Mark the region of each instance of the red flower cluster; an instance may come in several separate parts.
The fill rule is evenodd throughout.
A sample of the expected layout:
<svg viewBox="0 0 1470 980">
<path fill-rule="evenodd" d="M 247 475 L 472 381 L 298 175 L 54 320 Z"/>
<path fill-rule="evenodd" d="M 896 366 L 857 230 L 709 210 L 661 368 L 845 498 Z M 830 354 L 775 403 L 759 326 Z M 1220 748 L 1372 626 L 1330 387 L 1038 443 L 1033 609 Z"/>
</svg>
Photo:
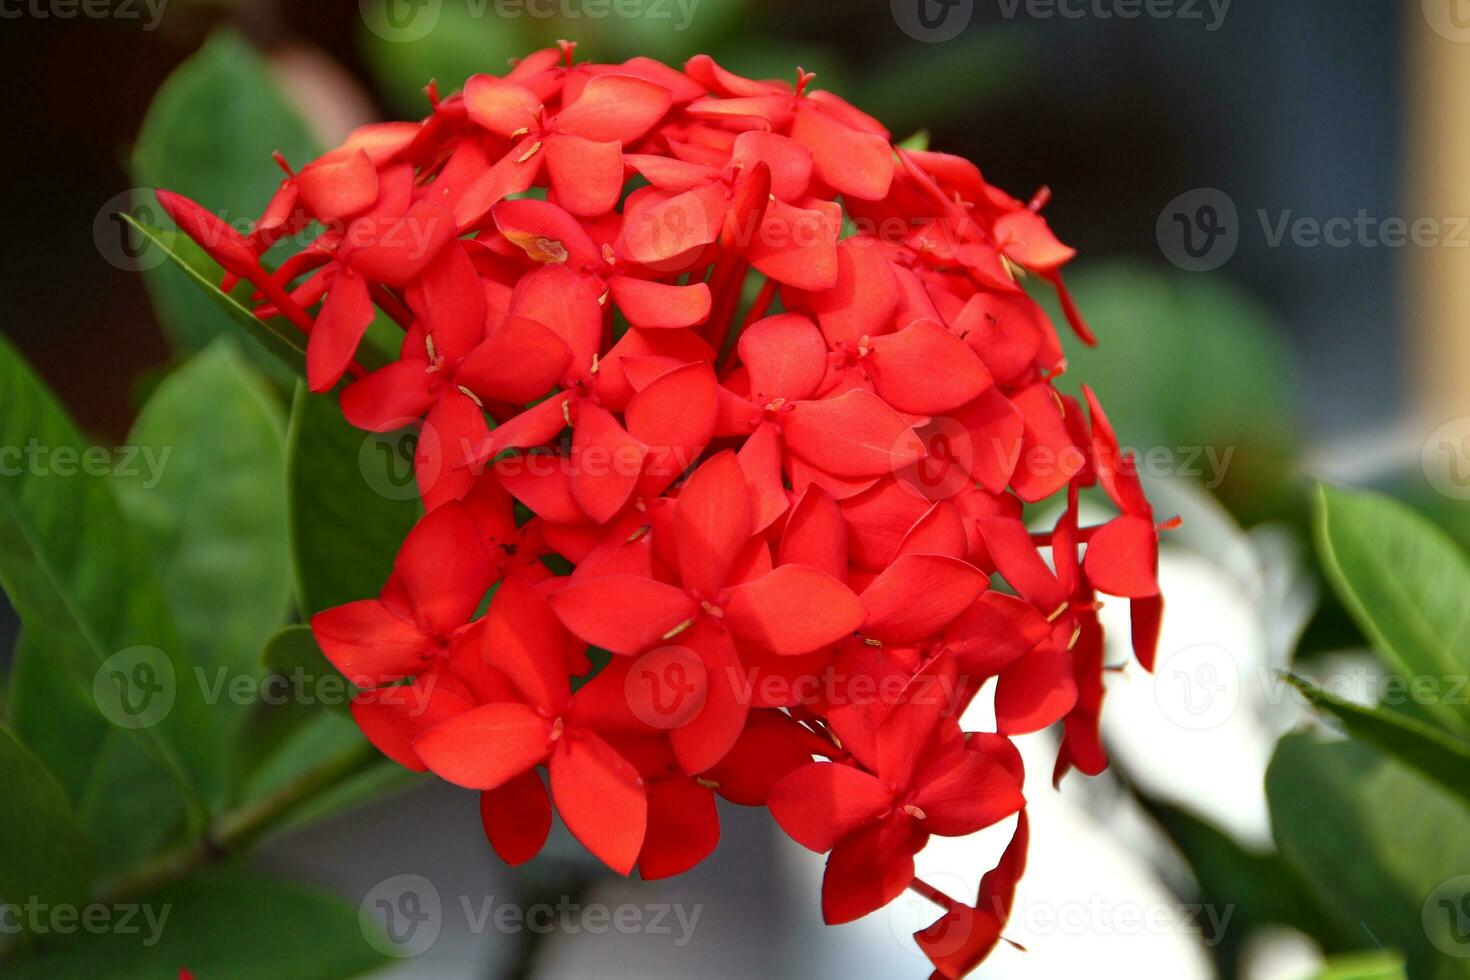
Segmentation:
<svg viewBox="0 0 1470 980">
<path fill-rule="evenodd" d="M 347 419 L 368 431 L 420 426 L 415 468 L 427 514 L 408 536 L 382 594 L 316 615 L 311 625 L 329 659 L 363 688 L 353 712 L 367 738 L 399 763 L 478 791 L 489 843 L 512 865 L 541 850 L 555 809 L 574 836 L 615 871 L 655 878 L 681 873 L 711 853 L 719 836 L 715 797 L 768 808 L 791 838 L 829 856 L 821 901 L 827 922 L 849 922 L 913 887 L 949 910 L 916 938 L 944 977 L 962 975 L 998 941 L 1027 848 L 1021 764 L 1010 737 L 1065 723 L 1057 774 L 1107 766 L 1097 731 L 1105 665 L 1096 591 L 1132 600 L 1134 651 L 1148 668 L 1161 614 L 1154 514 L 1092 394 L 1083 405 L 1053 389 L 1065 356 L 1050 319 L 1017 283 L 1027 272 L 1055 284 L 1073 329 L 1091 343 L 1057 272 L 1072 256 L 1039 215 L 1046 192 L 1025 204 L 990 186 L 971 163 L 948 154 L 897 149 L 880 123 L 798 74 L 795 85 L 737 77 L 702 55 L 679 70 L 639 57 L 620 65 L 576 64 L 566 45 L 527 56 L 503 77 L 477 76 L 420 122 L 371 125 L 288 178 L 247 236 L 188 201 L 160 191 L 163 207 L 236 278 L 254 284 L 262 317 L 285 317 L 307 333 L 309 387 L 326 392 L 351 375 L 339 398 Z M 913 858 L 931 835 L 966 835 L 1020 813 L 1012 845 L 971 907 L 916 881 Z M 403 328 L 399 359 L 369 374 L 355 360 L 367 327 L 381 315 Z M 959 715 L 993 677 L 998 732 L 964 733 Z M 1078 528 L 1078 492 L 1099 484 L 1121 515 L 1097 528 Z M 1023 508 L 1060 494 L 1067 503 L 1052 532 L 1028 532 Z M 272 272 L 259 258 L 285 235 L 320 234 Z"/>
</svg>

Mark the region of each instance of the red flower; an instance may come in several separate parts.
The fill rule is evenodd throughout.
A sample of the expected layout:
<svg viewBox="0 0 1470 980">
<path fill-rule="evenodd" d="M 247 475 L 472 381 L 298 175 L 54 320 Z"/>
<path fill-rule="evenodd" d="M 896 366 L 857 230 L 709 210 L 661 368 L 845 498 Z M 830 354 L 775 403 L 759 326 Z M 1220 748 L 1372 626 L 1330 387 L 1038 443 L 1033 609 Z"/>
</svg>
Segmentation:
<svg viewBox="0 0 1470 980">
<path fill-rule="evenodd" d="M 641 57 L 616 65 L 579 64 L 565 42 L 440 99 L 424 122 L 371 125 L 287 177 L 247 236 L 177 194 L 159 193 L 165 211 L 236 279 L 250 281 L 262 319 L 285 318 L 307 335 L 309 386 L 321 392 L 352 376 L 339 398 L 347 420 L 372 432 L 418 426 L 414 471 L 427 513 L 406 538 L 381 595 L 316 614 L 311 627 L 328 658 L 360 687 L 351 711 L 367 739 L 397 763 L 476 790 L 488 843 L 511 865 L 531 860 L 547 840 L 554 808 L 581 843 L 617 872 L 659 878 L 687 871 L 719 844 L 715 798 L 769 809 L 793 839 L 828 856 L 821 903 L 828 922 L 850 921 L 913 889 L 945 910 L 914 938 L 942 978 L 971 971 L 1000 939 L 1030 842 L 1014 738 L 1062 723 L 1055 777 L 1107 767 L 1098 727 L 1106 688 L 1098 594 L 1129 599 L 1136 659 L 1150 667 L 1161 621 L 1157 522 L 1137 474 L 1090 389 L 1080 402 L 1057 391 L 1068 353 L 1051 320 L 1020 284 L 1027 273 L 1052 283 L 1081 342 L 1094 342 L 1060 277 L 1072 254 L 1041 215 L 1050 192 L 1022 201 L 988 183 L 973 163 L 941 152 L 897 150 L 879 123 L 798 73 L 795 84 L 741 78 L 700 55 L 678 70 Z M 933 835 L 965 835 L 1018 813 L 1012 842 L 970 906 L 914 877 L 914 856 Z M 380 313 L 404 332 L 377 371 L 363 370 L 357 348 Z M 1098 485 L 1118 515 L 1096 527 L 1079 527 L 1080 491 Z M 320 224 L 320 237 L 272 269 L 262 262 L 270 247 Z M 960 720 L 972 702 L 993 698 L 996 732 L 964 732 Z M 1066 496 L 1053 528 L 1033 533 L 1034 505 Z"/>
</svg>

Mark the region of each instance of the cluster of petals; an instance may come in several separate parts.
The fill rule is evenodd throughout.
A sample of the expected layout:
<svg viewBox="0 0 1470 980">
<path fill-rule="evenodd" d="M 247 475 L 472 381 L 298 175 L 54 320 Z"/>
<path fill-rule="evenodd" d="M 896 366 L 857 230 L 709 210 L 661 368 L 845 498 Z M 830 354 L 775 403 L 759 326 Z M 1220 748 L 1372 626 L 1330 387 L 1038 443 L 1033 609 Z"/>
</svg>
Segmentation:
<svg viewBox="0 0 1470 980">
<path fill-rule="evenodd" d="M 943 977 L 970 971 L 999 940 L 1028 845 L 1020 762 L 1012 737 L 1062 725 L 1057 772 L 1100 773 L 1108 763 L 1098 733 L 1105 669 L 1099 594 L 1130 600 L 1135 657 L 1149 669 L 1163 606 L 1156 578 L 1158 527 L 1133 467 L 1090 390 L 1080 402 L 1052 386 L 1067 367 L 1057 329 L 1021 283 L 1028 277 L 1054 285 L 1073 331 L 1093 342 L 1060 280 L 1072 253 L 1041 218 L 1046 192 L 1022 202 L 988 184 L 974 164 L 953 155 L 895 147 L 883 125 L 798 72 L 794 83 L 745 79 L 698 55 L 679 70 L 641 57 L 616 65 L 578 63 L 566 44 L 526 56 L 502 76 L 479 75 L 447 98 L 430 85 L 427 119 L 365 126 L 324 157 L 291 171 L 250 234 L 240 234 L 189 200 L 160 191 L 162 205 L 225 269 L 227 287 L 247 279 L 260 318 L 284 318 L 305 332 L 309 388 L 337 394 L 345 418 L 366 431 L 419 427 L 414 465 L 424 508 L 380 594 L 316 614 L 311 625 L 325 655 L 361 688 L 352 709 L 365 736 L 394 761 L 479 792 L 488 843 L 511 865 L 540 852 L 556 812 L 572 834 L 615 872 L 660 879 L 697 865 L 719 842 L 717 800 L 767 808 L 789 836 L 827 858 L 821 913 L 832 924 L 867 915 L 910 887 L 943 905 L 944 916 L 914 937 Z M 914 857 L 932 835 L 963 836 L 1012 820 L 1012 843 L 973 898 L 942 895 L 914 876 Z M 981 690 L 994 691 L 996 732 L 964 732 L 959 719 Z M 402 334 L 396 358 L 374 364 L 362 342 L 376 320 Z M 1096 487 L 1117 513 L 1103 525 L 1079 527 L 1079 494 Z M 309 243 L 269 269 L 261 258 L 284 238 L 311 235 Z M 1036 533 L 1028 504 L 1058 505 L 1055 527 Z"/>
</svg>

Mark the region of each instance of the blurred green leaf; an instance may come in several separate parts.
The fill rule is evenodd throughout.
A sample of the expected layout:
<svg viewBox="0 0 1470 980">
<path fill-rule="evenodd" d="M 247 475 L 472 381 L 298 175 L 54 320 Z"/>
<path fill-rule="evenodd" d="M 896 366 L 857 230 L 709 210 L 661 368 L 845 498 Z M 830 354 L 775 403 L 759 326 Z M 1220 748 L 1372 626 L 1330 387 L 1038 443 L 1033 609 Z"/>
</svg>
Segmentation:
<svg viewBox="0 0 1470 980">
<path fill-rule="evenodd" d="M 0 900 L 19 906 L 33 900 L 44 905 L 80 904 L 86 897 L 92 873 L 90 847 L 77 826 L 65 792 L 39 760 L 20 744 L 9 730 L 0 727 Z"/>
<path fill-rule="evenodd" d="M 854 90 L 836 92 L 888 125 L 902 131 L 923 126 L 939 128 L 952 120 L 972 119 L 978 107 L 1006 92 L 1025 88 L 1040 62 L 1030 41 L 1016 31 L 970 31 L 942 44 L 914 43 L 897 49 L 895 54 L 865 65 Z"/>
<path fill-rule="evenodd" d="M 1412 977 L 1445 978 L 1470 976 L 1470 960 L 1442 955 L 1425 927 L 1445 928 L 1429 904 L 1440 887 L 1470 873 L 1470 812 L 1456 798 L 1394 759 L 1358 741 L 1327 742 L 1299 732 L 1282 738 L 1267 772 L 1267 793 L 1275 838 L 1283 854 L 1310 885 L 1320 905 L 1334 918 L 1339 931 L 1359 937 L 1358 945 L 1402 950 Z M 1436 933 L 1434 939 L 1444 943 L 1455 938 Z"/>
<path fill-rule="evenodd" d="M 144 547 L 124 518 L 108 481 L 96 466 L 112 466 L 111 454 L 84 442 L 52 395 L 7 342 L 0 341 L 0 445 L 28 458 L 24 464 L 0 468 L 0 580 L 32 643 L 83 693 L 105 691 L 128 700 L 141 693 L 145 712 L 161 708 L 160 716 L 130 729 L 176 777 L 181 787 L 207 799 L 220 779 L 219 719 L 208 712 L 201 692 L 194 683 L 162 590 L 152 572 Z M 136 690 L 115 686 L 117 676 L 138 681 L 137 666 L 148 666 L 148 688 Z M 172 704 L 151 700 L 172 695 Z"/>
<path fill-rule="evenodd" d="M 163 83 L 145 118 L 131 159 L 133 176 L 140 188 L 166 188 L 189 197 L 241 230 L 262 212 L 282 178 L 269 156 L 278 149 L 297 166 L 318 154 L 307 128 L 278 91 L 265 63 L 235 34 L 220 31 Z M 218 308 L 218 298 L 204 294 L 175 270 L 162 265 L 146 272 L 146 281 L 163 324 L 175 346 L 184 351 L 199 350 L 218 334 L 228 332 L 231 315 Z M 217 282 L 215 267 L 195 244 L 180 235 L 170 252 L 190 270 L 206 269 Z M 164 226 L 166 218 L 148 193 L 134 202 L 133 213 L 143 225 Z M 254 348 L 246 354 L 276 379 L 289 384 L 290 375 Z"/>
<path fill-rule="evenodd" d="M 1470 729 L 1470 711 L 1442 695 L 1463 690 L 1470 673 L 1470 610 L 1470 559 L 1437 527 L 1402 505 L 1376 494 L 1354 493 L 1321 486 L 1316 497 L 1316 530 L 1319 555 L 1335 590 L 1390 670 L 1400 674 L 1412 686 L 1416 678 L 1426 678 L 1435 683 L 1436 697 L 1416 700 L 1413 706 L 1462 733 Z"/>
<path fill-rule="evenodd" d="M 178 231 L 162 231 L 140 223 L 130 215 L 123 215 L 124 219 L 155 247 L 163 250 L 171 265 L 182 272 L 183 288 L 195 292 L 223 311 L 232 326 L 241 330 L 254 342 L 250 348 L 270 354 L 272 376 L 279 380 L 305 376 L 305 337 L 292 326 L 277 320 L 262 320 L 231 295 L 220 290 L 213 277 L 218 270 L 209 259 L 196 249 L 192 255 L 187 253 L 192 242 Z M 160 275 L 170 275 L 169 270 L 160 270 Z"/>
<path fill-rule="evenodd" d="M 329 683 L 334 693 L 339 683 L 348 698 L 338 699 L 324 694 L 324 699 L 332 702 L 330 706 L 345 709 L 351 693 L 355 690 L 327 658 L 317 643 L 310 627 L 302 623 L 279 630 L 266 645 L 262 658 L 264 665 L 270 672 L 287 677 L 300 678 L 300 683 L 313 690 L 323 683 Z"/>
<path fill-rule="evenodd" d="M 1217 827 L 1183 809 L 1156 799 L 1144 798 L 1142 802 L 1180 850 L 1198 883 L 1202 900 L 1220 910 L 1232 909 L 1229 928 L 1220 936 L 1204 938 L 1215 941 L 1211 948 L 1217 958 L 1221 976 L 1235 976 L 1242 953 L 1254 930 L 1270 924 L 1290 925 L 1333 947 L 1341 940 L 1333 935 L 1332 926 L 1296 871 L 1277 853 L 1250 851 Z"/>
<path fill-rule="evenodd" d="M 522 57 L 539 47 L 535 27 L 539 22 L 527 15 L 516 18 L 498 17 L 495 4 L 474 4 L 461 0 L 417 7 L 410 20 L 398 26 L 384 17 L 388 6 L 398 0 L 370 0 L 364 6 L 358 42 L 366 61 L 388 101 L 398 112 L 421 116 L 429 108 L 423 89 L 433 79 L 444 96 L 462 87 L 467 77 L 480 72 L 502 75 L 508 70 L 511 59 Z"/>
<path fill-rule="evenodd" d="M 407 434 L 375 435 L 355 429 L 344 420 L 335 399 L 309 393 L 303 385 L 297 385 L 288 432 L 288 512 L 298 601 L 304 617 L 344 603 L 377 595 L 388 578 L 399 546 L 422 511 L 412 472 L 412 441 Z"/>
<path fill-rule="evenodd" d="M 1294 376 L 1290 354 L 1271 315 L 1241 291 L 1217 278 L 1120 261 L 1090 264 L 1068 275 L 1067 282 L 1100 344 L 1093 349 L 1074 341 L 1058 312 L 1052 315 L 1063 334 L 1071 369 L 1058 380 L 1058 387 L 1075 394 L 1083 381 L 1096 392 L 1124 446 L 1140 452 L 1143 471 L 1194 476 L 1248 524 L 1291 506 L 1290 476 L 1298 440 Z M 1057 308 L 1049 289 L 1042 285 L 1038 296 L 1051 311 Z"/>
<path fill-rule="evenodd" d="M 133 900 L 141 909 L 130 921 L 131 932 L 120 929 L 78 933 L 67 944 L 0 969 L 3 980 L 55 980 L 59 977 L 92 977 L 110 980 L 158 980 L 176 977 L 182 967 L 201 980 L 339 980 L 360 975 L 384 964 L 387 958 L 369 943 L 355 909 L 332 894 L 295 883 L 232 870 L 201 874 Z"/>
<path fill-rule="evenodd" d="M 1407 980 L 1403 957 L 1393 951 L 1372 951 L 1363 953 L 1338 956 L 1329 960 L 1313 980 Z"/>
<path fill-rule="evenodd" d="M 236 703 L 227 693 L 234 677 L 260 678 L 259 649 L 285 619 L 290 603 L 290 566 L 286 527 L 284 416 L 278 404 L 228 338 L 220 338 L 163 381 L 138 418 L 128 440 L 157 462 L 157 473 L 141 466 L 116 474 L 116 485 L 126 514 L 143 533 L 191 660 L 205 690 L 221 692 L 214 711 L 232 716 L 225 724 L 232 732 L 250 705 Z"/>
<path fill-rule="evenodd" d="M 50 658 L 22 631 L 11 665 L 10 714 L 14 734 L 45 764 L 67 792 L 80 826 L 92 846 L 99 876 L 115 875 L 163 844 L 179 829 L 183 803 L 170 771 L 128 731 L 117 729 L 99 714 L 89 692 L 84 692 L 65 673 L 60 662 Z"/>
<path fill-rule="evenodd" d="M 1382 707 L 1368 707 L 1340 699 L 1302 678 L 1287 678 L 1313 704 L 1329 712 L 1342 722 L 1350 736 L 1365 740 L 1414 768 L 1470 805 L 1470 743 L 1400 712 Z"/>
</svg>

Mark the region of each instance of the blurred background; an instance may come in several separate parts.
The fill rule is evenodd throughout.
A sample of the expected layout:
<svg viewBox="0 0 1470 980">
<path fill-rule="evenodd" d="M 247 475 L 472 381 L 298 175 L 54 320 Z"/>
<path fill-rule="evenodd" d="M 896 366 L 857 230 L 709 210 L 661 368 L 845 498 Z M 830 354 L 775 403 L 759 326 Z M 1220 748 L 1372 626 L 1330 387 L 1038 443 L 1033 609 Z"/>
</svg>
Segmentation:
<svg viewBox="0 0 1470 980">
<path fill-rule="evenodd" d="M 1267 802 L 1267 769 L 1282 734 L 1321 724 L 1277 676 L 1290 663 L 1348 698 L 1375 691 L 1378 672 L 1358 626 L 1325 584 L 1310 538 L 1312 481 L 1383 491 L 1412 506 L 1463 544 L 1470 532 L 1470 147 L 1462 97 L 1470 88 L 1470 7 L 1461 0 L 1233 0 L 362 0 L 117 0 L 86 8 L 60 0 L 0 2 L 5 98 L 3 328 L 98 444 L 119 446 L 175 351 L 197 349 L 209 334 L 179 313 L 175 288 L 111 214 L 137 205 L 131 190 L 166 183 L 215 206 L 256 213 L 279 177 L 268 153 L 282 148 L 297 165 L 362 122 L 424 115 L 426 81 L 451 92 L 473 71 L 503 71 L 507 59 L 567 37 L 581 58 L 613 62 L 640 53 L 677 63 L 702 50 L 742 75 L 790 77 L 798 64 L 904 137 L 926 131 L 931 147 L 975 159 L 989 180 L 1023 198 L 1047 184 L 1051 226 L 1082 253 L 1068 279 L 1102 346 L 1073 352 L 1073 374 L 1097 387 L 1125 446 L 1137 448 L 1160 514 L 1184 517 L 1162 558 L 1167 614 L 1158 673 L 1113 675 L 1104 720 L 1115 769 L 1096 780 L 1046 784 L 1055 745 L 1045 733 L 1026 740 L 1034 850 L 1007 936 L 981 977 L 1394 977 L 1402 967 L 1371 952 L 1409 947 L 1410 976 L 1466 975 L 1470 931 L 1435 940 L 1419 920 L 1442 883 L 1470 872 L 1470 823 L 1442 796 L 1412 808 L 1441 822 L 1429 858 L 1349 885 L 1312 880 L 1302 856 L 1318 843 L 1348 863 L 1386 843 L 1371 835 L 1396 824 L 1353 816 L 1362 787 L 1392 794 L 1400 776 L 1372 755 L 1344 761 L 1344 782 L 1307 791 L 1273 766 L 1286 789 Z M 653 885 L 593 877 L 563 833 L 530 869 L 508 873 L 485 848 L 471 795 L 398 780 L 266 843 L 253 862 L 328 888 L 352 906 L 432 909 L 433 937 L 391 947 L 386 977 L 677 977 L 922 976 L 927 967 L 907 936 L 937 914 L 917 897 L 847 927 L 822 928 L 816 897 L 822 861 L 787 842 L 764 812 L 722 807 L 725 845 L 693 874 Z M 668 929 L 498 929 L 488 909 L 564 901 L 666 911 Z M 919 871 L 951 895 L 971 894 L 1009 830 L 927 850 Z M 1127 616 L 1108 613 L 1115 636 L 1127 636 Z"/>
</svg>

